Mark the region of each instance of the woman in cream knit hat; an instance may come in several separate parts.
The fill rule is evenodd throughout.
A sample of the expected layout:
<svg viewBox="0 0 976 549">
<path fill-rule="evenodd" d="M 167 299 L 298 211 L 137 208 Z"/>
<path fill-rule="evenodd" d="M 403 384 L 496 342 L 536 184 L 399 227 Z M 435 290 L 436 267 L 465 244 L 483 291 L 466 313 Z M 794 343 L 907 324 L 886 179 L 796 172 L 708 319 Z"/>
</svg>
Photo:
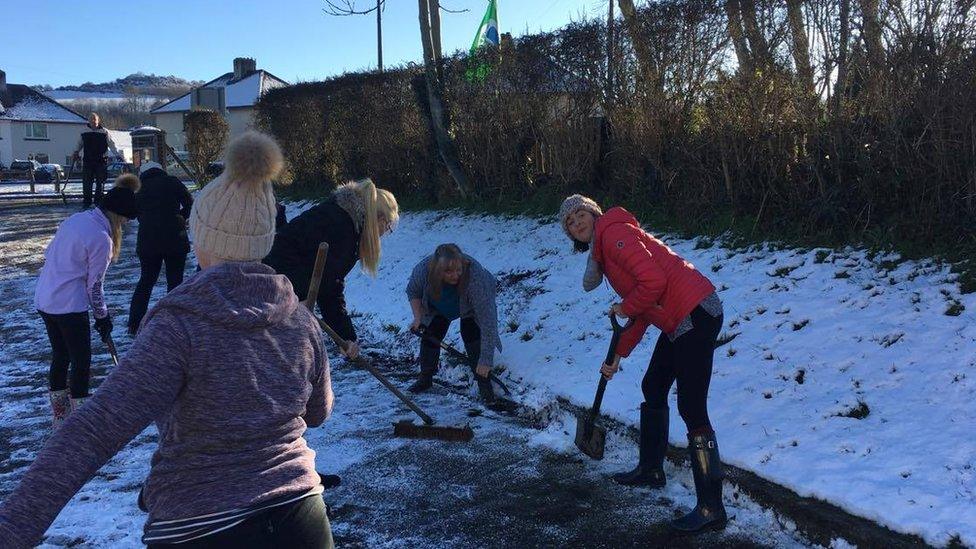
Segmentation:
<svg viewBox="0 0 976 549">
<path fill-rule="evenodd" d="M 226 153 L 227 170 L 199 194 L 189 221 L 202 271 L 163 297 L 147 316 L 129 352 L 86 405 L 70 415 L 40 453 L 16 489 L 0 506 L 0 548 L 33 547 L 69 499 L 105 462 L 153 421 L 157 423 L 160 442 L 140 498 L 149 514 L 142 540 L 152 548 L 179 543 L 194 547 L 332 547 L 332 539 L 313 451 L 302 436 L 308 426 L 319 426 L 330 414 L 333 400 L 328 363 L 316 319 L 298 300 L 288 279 L 259 262 L 271 248 L 274 237 L 275 204 L 270 181 L 282 167 L 282 154 L 272 138 L 252 131 L 231 142 Z"/>
</svg>

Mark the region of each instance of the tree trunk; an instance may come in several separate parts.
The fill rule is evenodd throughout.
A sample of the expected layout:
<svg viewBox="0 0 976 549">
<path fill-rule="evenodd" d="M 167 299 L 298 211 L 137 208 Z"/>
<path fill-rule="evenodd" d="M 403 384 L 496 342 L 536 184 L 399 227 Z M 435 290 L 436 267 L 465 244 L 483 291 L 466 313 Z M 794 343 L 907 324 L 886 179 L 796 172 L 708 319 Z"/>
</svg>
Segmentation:
<svg viewBox="0 0 976 549">
<path fill-rule="evenodd" d="M 751 59 L 751 56 L 745 39 L 742 26 L 741 9 L 739 4 L 739 0 L 725 0 L 724 5 L 727 18 L 727 23 L 729 35 L 733 43 L 739 67 L 740 73 L 751 74 L 754 69 Z"/>
<path fill-rule="evenodd" d="M 863 36 L 868 64 L 867 79 L 865 86 L 870 95 L 877 91 L 878 81 L 882 73 L 882 66 L 884 62 L 884 52 L 882 42 L 882 31 L 879 19 L 879 0 L 859 0 L 863 21 Z"/>
<path fill-rule="evenodd" d="M 802 7 L 803 0 L 786 0 L 788 17 L 793 43 L 793 56 L 798 78 L 806 95 L 806 102 L 815 95 L 815 89 L 813 73 L 809 53 L 809 45 Z"/>
<path fill-rule="evenodd" d="M 441 40 L 440 7 L 439 0 L 428 0 L 430 24 L 430 32 L 432 51 L 438 78 L 442 81 L 444 77 L 443 70 L 443 58 Z"/>
<path fill-rule="evenodd" d="M 851 24 L 850 22 L 851 0 L 840 0 L 839 22 L 840 26 L 837 65 L 837 77 L 834 90 L 834 105 L 835 115 L 840 114 L 843 104 L 843 97 L 846 93 L 849 58 L 848 52 L 849 48 Z"/>
<path fill-rule="evenodd" d="M 623 19 L 632 44 L 634 49 L 640 76 L 648 83 L 653 79 L 656 85 L 657 78 L 655 72 L 651 54 L 645 41 L 640 31 L 640 23 L 636 9 L 633 0 L 619 0 L 618 2 Z"/>
<path fill-rule="evenodd" d="M 433 132 L 440 156 L 455 183 L 457 191 L 462 198 L 466 198 L 470 194 L 471 186 L 457 156 L 457 150 L 445 124 L 446 117 L 442 99 L 441 84 L 437 74 L 429 7 L 428 1 L 433 1 L 436 9 L 437 0 L 419 0 L 419 14 L 421 37 L 424 56 L 426 93 Z"/>
<path fill-rule="evenodd" d="M 772 59 L 768 43 L 762 30 L 759 26 L 757 16 L 757 8 L 754 0 L 740 0 L 739 4 L 742 18 L 742 23 L 752 54 L 752 61 L 754 65 L 763 68 L 772 65 Z"/>
</svg>

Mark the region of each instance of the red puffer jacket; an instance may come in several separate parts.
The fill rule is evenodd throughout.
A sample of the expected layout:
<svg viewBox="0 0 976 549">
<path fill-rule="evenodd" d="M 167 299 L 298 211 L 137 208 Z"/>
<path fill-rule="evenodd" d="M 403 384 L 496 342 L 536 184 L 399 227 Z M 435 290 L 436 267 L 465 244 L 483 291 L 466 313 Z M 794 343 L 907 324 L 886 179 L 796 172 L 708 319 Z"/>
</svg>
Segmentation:
<svg viewBox="0 0 976 549">
<path fill-rule="evenodd" d="M 620 356 L 627 357 L 642 338 L 651 323 L 665 333 L 673 332 L 698 304 L 715 290 L 711 282 L 690 264 L 677 255 L 662 242 L 642 230 L 636 218 L 622 207 L 614 207 L 596 220 L 592 256 L 601 266 L 612 287 L 622 298 L 623 313 L 634 320 L 634 325 L 621 336 L 617 351 Z"/>
</svg>

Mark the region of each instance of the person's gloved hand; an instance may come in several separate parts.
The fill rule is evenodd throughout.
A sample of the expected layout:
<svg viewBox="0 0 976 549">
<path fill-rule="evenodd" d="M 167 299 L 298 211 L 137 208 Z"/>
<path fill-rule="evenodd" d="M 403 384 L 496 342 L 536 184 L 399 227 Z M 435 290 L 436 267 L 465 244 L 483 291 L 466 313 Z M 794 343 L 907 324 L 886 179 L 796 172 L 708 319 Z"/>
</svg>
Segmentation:
<svg viewBox="0 0 976 549">
<path fill-rule="evenodd" d="M 111 316 L 107 315 L 105 317 L 95 320 L 94 325 L 95 329 L 103 342 L 107 342 L 111 334 L 113 327 Z"/>
</svg>

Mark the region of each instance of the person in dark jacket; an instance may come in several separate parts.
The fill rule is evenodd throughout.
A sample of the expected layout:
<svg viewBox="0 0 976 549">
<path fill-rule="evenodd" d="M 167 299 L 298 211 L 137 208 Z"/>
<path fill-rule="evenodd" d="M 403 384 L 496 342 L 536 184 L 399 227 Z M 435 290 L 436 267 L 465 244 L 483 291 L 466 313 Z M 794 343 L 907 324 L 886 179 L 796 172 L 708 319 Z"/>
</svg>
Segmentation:
<svg viewBox="0 0 976 549">
<path fill-rule="evenodd" d="M 139 206 L 139 228 L 137 238 L 136 252 L 140 261 L 141 273 L 130 303 L 128 330 L 131 335 L 135 334 L 147 310 L 152 290 L 165 263 L 167 291 L 171 291 L 183 281 L 186 258 L 190 250 L 187 227 L 193 199 L 185 185 L 176 177 L 169 175 L 158 162 L 144 162 L 140 168 L 141 190 L 136 194 Z"/>
<path fill-rule="evenodd" d="M 697 505 L 691 512 L 671 522 L 675 531 L 690 532 L 724 528 L 728 519 L 722 500 L 723 471 L 714 431 L 707 413 L 707 400 L 715 344 L 723 322 L 723 306 L 712 283 L 699 271 L 659 240 L 645 232 L 634 216 L 622 208 L 616 207 L 604 213 L 595 201 L 580 195 L 567 197 L 560 209 L 559 220 L 577 251 L 591 251 L 582 285 L 587 292 L 598 286 L 605 277 L 623 300 L 612 306 L 612 314 L 633 320 L 633 325 L 621 335 L 614 360 L 601 366 L 602 375 L 609 380 L 618 371 L 620 359 L 627 357 L 639 342 L 650 325 L 662 330 L 641 386 L 644 398 L 640 414 L 639 463 L 634 470 L 614 476 L 614 480 L 625 485 L 641 485 L 659 488 L 666 484 L 663 463 L 668 443 L 669 417 L 668 398 L 672 385 L 677 381 L 678 409 L 687 429 L 689 454 L 697 496 Z"/>
<path fill-rule="evenodd" d="M 80 152 L 82 156 L 83 204 L 83 209 L 86 209 L 92 205 L 92 184 L 95 183 L 94 203 L 98 204 L 102 197 L 104 184 L 107 179 L 107 157 L 109 150 L 118 158 L 122 158 L 122 154 L 118 151 L 110 134 L 100 123 L 100 116 L 96 113 L 92 113 L 89 118 L 89 123 L 81 134 L 73 156 L 72 162 L 76 161 Z"/>
<path fill-rule="evenodd" d="M 495 399 L 490 378 L 496 349 L 502 349 L 498 329 L 496 291 L 497 281 L 493 274 L 472 258 L 462 253 L 458 245 L 449 243 L 438 246 L 433 254 L 422 259 L 414 268 L 408 281 L 406 292 L 414 317 L 409 330 L 416 333 L 421 330 L 433 339 L 443 340 L 453 320 L 460 319 L 461 336 L 475 374 L 481 398 L 489 403 Z M 439 364 L 440 348 L 435 342 L 425 339 L 421 343 L 419 359 L 421 372 L 418 379 L 408 390 L 418 393 L 429 389 Z"/>
<path fill-rule="evenodd" d="M 353 343 L 347 350 L 347 357 L 356 358 L 359 352 L 358 337 L 345 305 L 344 280 L 358 261 L 367 274 L 375 276 L 379 261 L 381 249 L 380 237 L 392 230 L 399 218 L 398 203 L 391 192 L 376 187 L 369 178 L 340 185 L 327 200 L 297 216 L 279 229 L 273 247 L 263 262 L 289 278 L 299 298 L 304 299 L 308 291 L 318 246 L 323 241 L 330 244 L 317 302 L 324 320 L 345 339 Z"/>
</svg>

